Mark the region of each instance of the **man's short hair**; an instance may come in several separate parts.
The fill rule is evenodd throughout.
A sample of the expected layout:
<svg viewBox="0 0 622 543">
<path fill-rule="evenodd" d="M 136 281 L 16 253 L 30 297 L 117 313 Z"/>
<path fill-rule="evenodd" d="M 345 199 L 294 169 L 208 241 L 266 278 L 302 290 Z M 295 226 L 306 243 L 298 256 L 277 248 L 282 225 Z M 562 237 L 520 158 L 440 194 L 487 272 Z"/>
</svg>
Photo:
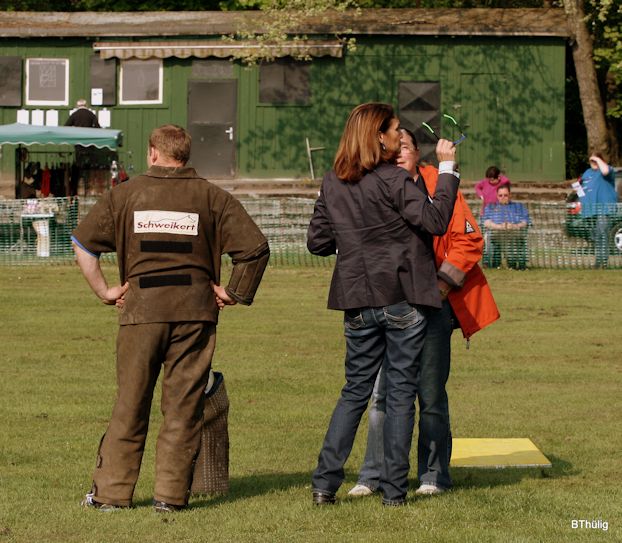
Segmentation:
<svg viewBox="0 0 622 543">
<path fill-rule="evenodd" d="M 497 193 L 501 190 L 503 189 L 508 191 L 508 193 L 511 193 L 510 185 L 508 184 L 504 185 L 501 185 L 497 186 L 496 191 Z"/>
<path fill-rule="evenodd" d="M 188 162 L 190 156 L 191 144 L 191 136 L 185 129 L 177 125 L 167 124 L 154 129 L 151 133 L 149 139 L 149 146 L 158 150 L 162 155 L 184 164 Z"/>
</svg>

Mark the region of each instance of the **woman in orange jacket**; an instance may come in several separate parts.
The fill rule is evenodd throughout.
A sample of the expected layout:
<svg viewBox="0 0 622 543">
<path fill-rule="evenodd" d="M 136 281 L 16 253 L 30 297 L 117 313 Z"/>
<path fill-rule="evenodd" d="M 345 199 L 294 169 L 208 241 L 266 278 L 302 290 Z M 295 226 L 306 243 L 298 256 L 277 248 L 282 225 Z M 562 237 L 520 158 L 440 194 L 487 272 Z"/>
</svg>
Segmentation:
<svg viewBox="0 0 622 543">
<path fill-rule="evenodd" d="M 499 318 L 499 312 L 485 277 L 478 263 L 481 259 L 484 245 L 483 237 L 479 227 L 462 193 L 459 190 L 454 209 L 453 215 L 445 235 L 434 237 L 434 246 L 439 288 L 443 299 L 447 298 L 464 336 L 467 340 L 475 333 Z M 421 166 L 419 171 L 428 193 L 433 196 L 439 172 L 432 166 Z"/>
<path fill-rule="evenodd" d="M 484 241 L 478 225 L 462 193 L 459 190 L 452 217 L 445 235 L 434 237 L 433 243 L 437 269 L 437 284 L 443 300 L 443 306 L 440 310 L 430 311 L 424 347 L 418 372 L 418 398 L 420 410 L 418 448 L 418 476 L 420 485 L 415 494 L 440 494 L 452 486 L 449 470 L 451 451 L 451 437 L 448 399 L 445 386 L 449 376 L 451 353 L 451 335 L 454 328 L 460 327 L 467 342 L 473 334 L 499 318 L 499 312 L 485 277 L 478 263 L 482 256 Z M 369 410 L 369 426 L 367 448 L 364 463 L 360 471 L 357 485 L 348 493 L 352 496 L 371 495 L 377 489 L 383 458 L 383 433 L 385 389 L 382 371 L 378 376 Z M 421 190 L 432 196 L 436 188 L 438 170 L 432 166 L 419 166 L 419 152 L 414 134 L 402 128 L 401 149 L 398 164 L 410 172 Z"/>
</svg>

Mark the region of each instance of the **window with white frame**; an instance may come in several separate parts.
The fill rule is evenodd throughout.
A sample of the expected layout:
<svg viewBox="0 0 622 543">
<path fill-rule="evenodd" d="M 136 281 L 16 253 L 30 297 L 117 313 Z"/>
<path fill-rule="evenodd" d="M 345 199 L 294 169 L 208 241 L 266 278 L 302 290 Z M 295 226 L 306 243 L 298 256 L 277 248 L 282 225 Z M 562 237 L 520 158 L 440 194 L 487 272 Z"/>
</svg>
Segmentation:
<svg viewBox="0 0 622 543">
<path fill-rule="evenodd" d="M 34 105 L 53 106 L 68 105 L 69 71 L 69 59 L 62 59 L 30 58 L 26 60 L 26 105 Z"/>
<path fill-rule="evenodd" d="M 162 103 L 163 71 L 162 60 L 158 59 L 138 60 L 140 59 L 131 59 L 121 61 L 120 84 L 120 104 L 157 104 Z"/>
</svg>

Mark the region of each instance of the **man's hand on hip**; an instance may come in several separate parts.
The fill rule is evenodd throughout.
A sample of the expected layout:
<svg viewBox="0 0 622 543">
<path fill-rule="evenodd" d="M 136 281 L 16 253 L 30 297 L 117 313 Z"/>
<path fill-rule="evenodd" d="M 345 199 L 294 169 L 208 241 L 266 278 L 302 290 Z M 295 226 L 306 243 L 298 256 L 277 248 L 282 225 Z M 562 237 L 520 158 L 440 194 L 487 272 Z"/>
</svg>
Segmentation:
<svg viewBox="0 0 622 543">
<path fill-rule="evenodd" d="M 226 292 L 225 288 L 219 285 L 212 284 L 212 288 L 216 296 L 216 301 L 219 308 L 221 311 L 227 305 L 235 305 L 237 302 L 229 296 Z"/>
<path fill-rule="evenodd" d="M 120 308 L 124 307 L 125 294 L 129 288 L 129 283 L 127 282 L 123 285 L 118 285 L 111 287 L 109 287 L 101 298 L 104 304 L 109 305 L 115 305 Z"/>
</svg>

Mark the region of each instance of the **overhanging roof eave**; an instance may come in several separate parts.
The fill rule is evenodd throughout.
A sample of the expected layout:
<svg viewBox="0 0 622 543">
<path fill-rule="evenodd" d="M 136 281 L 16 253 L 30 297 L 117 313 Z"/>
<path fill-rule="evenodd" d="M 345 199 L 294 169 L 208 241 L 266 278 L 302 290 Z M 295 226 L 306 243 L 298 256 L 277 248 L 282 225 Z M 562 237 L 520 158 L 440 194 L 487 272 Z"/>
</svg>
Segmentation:
<svg viewBox="0 0 622 543">
<path fill-rule="evenodd" d="M 401 9 L 362 9 L 357 16 L 352 12 L 336 12 L 328 18 L 320 16 L 303 20 L 294 28 L 289 29 L 289 33 L 300 35 L 339 34 L 346 33 L 354 35 L 445 35 L 466 36 L 470 35 L 550 37 L 571 37 L 563 8 L 496 8 L 444 9 L 405 8 Z M 122 37 L 173 37 L 190 36 L 213 37 L 232 34 L 249 24 L 260 32 L 267 23 L 267 15 L 262 12 L 223 12 L 204 11 L 194 12 L 0 12 L 0 37 L 8 38 L 51 37 L 76 37 L 99 39 Z"/>
<path fill-rule="evenodd" d="M 484 31 L 469 31 L 469 32 L 451 29 L 453 30 L 439 30 L 433 33 L 429 31 L 406 31 L 398 34 L 402 36 L 442 37 L 451 37 L 455 36 L 466 37 L 470 37 L 474 36 L 481 37 L 524 37 L 537 38 L 541 37 L 546 38 L 569 38 L 566 32 L 547 32 L 535 33 L 518 31 L 514 32 Z M 394 36 L 396 32 L 389 32 L 375 31 L 373 32 L 358 32 L 351 34 L 354 36 L 368 36 L 373 35 Z"/>
</svg>

